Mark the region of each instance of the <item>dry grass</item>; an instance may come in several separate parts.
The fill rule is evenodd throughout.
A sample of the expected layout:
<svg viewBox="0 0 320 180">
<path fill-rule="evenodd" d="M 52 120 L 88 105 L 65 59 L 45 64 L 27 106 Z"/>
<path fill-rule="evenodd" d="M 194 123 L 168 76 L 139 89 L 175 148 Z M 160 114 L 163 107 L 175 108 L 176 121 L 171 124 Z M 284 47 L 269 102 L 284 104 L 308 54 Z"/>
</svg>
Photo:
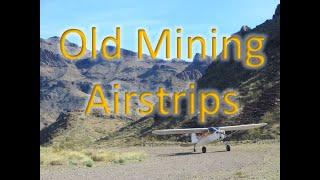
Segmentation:
<svg viewBox="0 0 320 180">
<path fill-rule="evenodd" d="M 80 150 L 59 149 L 52 147 L 40 147 L 40 164 L 44 166 L 53 165 L 69 165 L 84 166 L 91 167 L 95 165 L 99 165 L 109 163 L 120 163 L 120 164 L 128 162 L 137 161 L 142 161 L 146 156 L 144 152 L 115 152 L 103 150 L 86 149 Z"/>
</svg>

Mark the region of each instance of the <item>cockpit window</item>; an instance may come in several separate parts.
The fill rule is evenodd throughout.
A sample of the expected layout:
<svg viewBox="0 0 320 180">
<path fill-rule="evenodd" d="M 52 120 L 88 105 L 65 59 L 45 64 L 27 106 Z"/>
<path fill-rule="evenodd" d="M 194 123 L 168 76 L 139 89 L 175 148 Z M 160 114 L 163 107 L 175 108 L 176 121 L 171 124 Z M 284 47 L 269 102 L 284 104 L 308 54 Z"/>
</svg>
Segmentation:
<svg viewBox="0 0 320 180">
<path fill-rule="evenodd" d="M 208 129 L 210 134 L 211 132 L 211 134 L 216 132 L 218 130 L 216 128 L 212 127 L 211 127 L 209 128 Z"/>
</svg>

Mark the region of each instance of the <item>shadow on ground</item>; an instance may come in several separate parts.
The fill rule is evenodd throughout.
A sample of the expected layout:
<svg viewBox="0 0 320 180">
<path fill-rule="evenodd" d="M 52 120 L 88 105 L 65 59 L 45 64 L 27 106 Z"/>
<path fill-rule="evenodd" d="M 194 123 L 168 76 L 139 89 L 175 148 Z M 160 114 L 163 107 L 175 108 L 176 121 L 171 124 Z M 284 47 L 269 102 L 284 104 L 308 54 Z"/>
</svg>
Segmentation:
<svg viewBox="0 0 320 180">
<path fill-rule="evenodd" d="M 178 152 L 180 153 L 165 154 L 161 154 L 157 156 L 163 157 L 178 156 L 194 155 L 204 154 L 201 152 Z M 227 152 L 225 151 L 219 150 L 219 151 L 205 152 L 208 153 L 214 153 Z"/>
</svg>

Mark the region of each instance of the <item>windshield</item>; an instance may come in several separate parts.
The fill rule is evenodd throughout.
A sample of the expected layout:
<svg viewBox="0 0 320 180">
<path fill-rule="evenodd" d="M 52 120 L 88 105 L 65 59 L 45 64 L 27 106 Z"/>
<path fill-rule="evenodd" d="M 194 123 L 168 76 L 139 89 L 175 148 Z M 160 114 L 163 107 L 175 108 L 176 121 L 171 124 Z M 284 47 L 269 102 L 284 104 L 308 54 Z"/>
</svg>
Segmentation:
<svg viewBox="0 0 320 180">
<path fill-rule="evenodd" d="M 214 133 L 219 130 L 216 129 L 218 128 L 213 127 L 210 127 L 209 129 L 208 127 L 209 133 Z"/>
</svg>

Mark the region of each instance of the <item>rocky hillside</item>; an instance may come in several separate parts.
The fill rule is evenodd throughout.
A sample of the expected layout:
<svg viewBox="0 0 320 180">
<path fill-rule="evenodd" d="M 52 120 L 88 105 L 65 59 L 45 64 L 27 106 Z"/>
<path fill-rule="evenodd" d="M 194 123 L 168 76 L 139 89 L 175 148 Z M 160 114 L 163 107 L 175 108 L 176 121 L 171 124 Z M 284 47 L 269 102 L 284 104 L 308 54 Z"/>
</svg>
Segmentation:
<svg viewBox="0 0 320 180">
<path fill-rule="evenodd" d="M 121 86 L 120 91 L 134 91 L 138 92 L 155 90 L 159 86 L 165 87 L 168 90 L 177 90 L 184 89 L 186 85 L 185 80 L 195 81 L 200 78 L 202 74 L 209 64 L 205 61 L 199 62 L 195 56 L 195 62 L 191 63 L 183 60 L 178 60 L 174 59 L 170 61 L 159 59 L 152 59 L 148 56 L 144 55 L 142 60 L 137 60 L 137 53 L 125 49 L 121 49 L 121 59 L 109 61 L 102 59 L 99 53 L 97 59 L 90 59 L 91 53 L 88 49 L 83 59 L 76 61 L 67 60 L 62 57 L 59 48 L 59 37 L 53 37 L 48 39 L 40 39 L 40 103 L 41 107 L 40 120 L 40 129 L 47 126 L 55 121 L 62 112 L 78 110 L 84 109 L 85 103 L 88 98 L 94 83 L 101 83 L 106 90 L 107 97 L 110 97 L 110 91 L 112 84 L 118 82 Z M 65 45 L 70 53 L 77 53 L 81 48 L 76 44 L 66 41 Z M 178 74 L 188 72 L 191 76 L 182 76 Z M 108 51 L 113 52 L 115 47 L 108 46 Z M 120 96 L 120 103 L 122 101 Z"/>
<path fill-rule="evenodd" d="M 99 140 L 99 142 L 109 143 L 126 141 L 126 143 L 133 142 L 138 139 L 151 140 L 167 139 L 183 141 L 189 138 L 185 136 L 152 136 L 151 131 L 156 129 L 202 127 L 231 125 L 251 123 L 267 122 L 268 126 L 258 129 L 237 133 L 231 138 L 238 139 L 251 139 L 260 138 L 264 139 L 275 138 L 279 138 L 280 134 L 280 5 L 278 5 L 272 19 L 268 20 L 252 29 L 244 25 L 236 34 L 243 36 L 249 33 L 259 33 L 266 34 L 268 39 L 264 51 L 268 61 L 263 69 L 257 70 L 252 70 L 246 69 L 239 63 L 232 59 L 226 63 L 219 60 L 211 63 L 201 78 L 197 82 L 198 87 L 201 89 L 215 88 L 221 90 L 228 88 L 233 88 L 238 90 L 240 94 L 239 102 L 241 106 L 241 112 L 238 116 L 231 118 L 222 117 L 208 118 L 206 125 L 199 125 L 197 116 L 191 118 L 182 114 L 177 117 L 161 117 L 157 116 L 141 118 L 141 119 L 128 125 L 123 127 L 118 131 Z"/>
<path fill-rule="evenodd" d="M 182 79 L 188 81 L 192 81 L 197 80 L 202 77 L 202 76 L 205 72 L 208 66 L 211 64 L 212 60 L 211 58 L 207 57 L 204 59 L 201 58 L 201 54 L 197 53 L 194 57 L 192 63 L 184 70 L 176 75 L 177 78 Z"/>
<path fill-rule="evenodd" d="M 267 40 L 265 45 L 264 52 L 267 58 L 267 63 L 262 69 L 256 70 L 251 70 L 243 68 L 240 63 L 232 59 L 228 64 L 221 62 L 213 63 L 208 67 L 207 71 L 198 81 L 198 86 L 200 89 L 209 88 L 223 89 L 227 87 L 237 89 L 240 93 L 240 103 L 242 106 L 241 114 L 235 119 L 242 123 L 253 123 L 260 122 L 267 113 L 275 114 L 280 110 L 280 5 L 278 5 L 272 19 L 268 20 L 252 29 L 244 27 L 237 34 L 244 36 L 249 33 L 266 34 Z M 273 119 L 273 123 L 279 124 L 280 120 L 279 115 Z"/>
</svg>

